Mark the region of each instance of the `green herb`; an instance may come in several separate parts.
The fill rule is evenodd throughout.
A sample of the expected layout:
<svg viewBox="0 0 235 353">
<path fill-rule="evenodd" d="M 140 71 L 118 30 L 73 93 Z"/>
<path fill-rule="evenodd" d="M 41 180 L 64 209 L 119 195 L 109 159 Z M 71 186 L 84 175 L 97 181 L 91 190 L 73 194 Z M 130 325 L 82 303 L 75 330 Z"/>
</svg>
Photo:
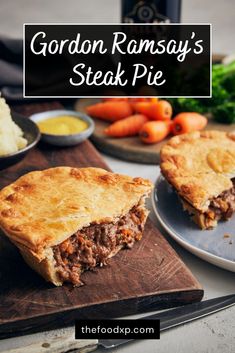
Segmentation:
<svg viewBox="0 0 235 353">
<path fill-rule="evenodd" d="M 228 102 L 225 104 L 220 105 L 214 109 L 213 114 L 214 117 L 216 121 L 223 123 L 231 124 L 231 123 L 235 122 L 235 102 Z"/>
<path fill-rule="evenodd" d="M 172 105 L 174 110 L 174 114 L 177 114 L 181 112 L 194 112 L 203 113 L 205 110 L 204 106 L 199 99 L 187 98 L 179 98 L 177 99 L 172 99 L 168 100 L 170 101 Z"/>
<path fill-rule="evenodd" d="M 211 113 L 216 121 L 223 123 L 231 123 L 235 122 L 235 61 L 234 61 L 227 65 L 221 64 L 214 64 L 212 70 L 212 98 L 208 99 L 196 99 L 186 98 L 170 99 L 176 114 L 180 112 L 193 111 L 200 113 Z"/>
</svg>

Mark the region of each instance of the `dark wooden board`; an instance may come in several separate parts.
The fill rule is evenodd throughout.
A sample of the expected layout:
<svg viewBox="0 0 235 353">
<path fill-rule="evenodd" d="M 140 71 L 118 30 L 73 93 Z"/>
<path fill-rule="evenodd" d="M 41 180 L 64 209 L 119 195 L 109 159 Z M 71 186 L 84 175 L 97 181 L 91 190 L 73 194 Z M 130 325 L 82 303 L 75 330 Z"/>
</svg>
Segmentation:
<svg viewBox="0 0 235 353">
<path fill-rule="evenodd" d="M 162 147 L 170 138 L 167 138 L 160 142 L 156 144 L 150 145 L 143 144 L 138 137 L 119 138 L 115 138 L 107 137 L 104 133 L 104 129 L 110 124 L 106 122 L 98 119 L 94 119 L 95 123 L 95 130 L 92 136 L 92 141 L 97 148 L 101 151 L 108 154 L 121 159 L 125 160 L 139 163 L 154 164 L 158 164 L 160 160 L 160 151 Z M 227 125 L 229 124 L 220 124 L 215 122 L 210 119 L 208 124 L 206 128 L 208 130 L 219 130 L 230 131 L 235 130 L 235 124 Z M 98 102 L 100 100 L 94 99 L 81 99 L 76 102 L 74 110 L 84 112 L 86 106 L 93 104 Z"/>
<path fill-rule="evenodd" d="M 79 288 L 73 288 L 69 286 L 56 287 L 46 282 L 25 264 L 15 247 L 2 234 L 0 242 L 0 338 L 56 328 L 72 324 L 76 318 L 108 318 L 126 315 L 161 308 L 170 307 L 201 300 L 203 295 L 201 286 L 158 230 L 153 225 L 148 219 L 144 234 L 143 239 L 130 250 L 123 250 L 112 259 L 107 266 L 84 273 L 82 278 L 85 285 Z M 93 146 L 88 140 L 74 148 L 57 148 L 41 144 L 29 153 L 25 159 L 13 166 L 0 172 L 0 187 L 3 187 L 29 171 L 61 165 L 65 165 L 78 167 L 93 166 L 109 169 Z M 31 107 L 28 111 L 32 111 Z"/>
</svg>

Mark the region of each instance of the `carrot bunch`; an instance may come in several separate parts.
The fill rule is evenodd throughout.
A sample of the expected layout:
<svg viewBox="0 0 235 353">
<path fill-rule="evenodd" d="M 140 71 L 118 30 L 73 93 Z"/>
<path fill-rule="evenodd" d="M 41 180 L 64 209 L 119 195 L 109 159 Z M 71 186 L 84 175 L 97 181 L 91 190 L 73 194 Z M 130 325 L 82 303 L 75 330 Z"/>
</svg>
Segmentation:
<svg viewBox="0 0 235 353">
<path fill-rule="evenodd" d="M 99 103 L 87 107 L 87 113 L 93 117 L 112 122 L 103 132 L 108 136 L 118 138 L 139 135 L 142 142 L 149 144 L 157 143 L 166 138 L 171 133 L 176 135 L 203 129 L 207 123 L 207 119 L 203 116 L 195 112 L 180 113 L 172 120 L 173 110 L 171 104 L 165 100 L 159 100 L 156 98 L 128 98 L 124 97 L 120 98 L 108 98 Z"/>
</svg>

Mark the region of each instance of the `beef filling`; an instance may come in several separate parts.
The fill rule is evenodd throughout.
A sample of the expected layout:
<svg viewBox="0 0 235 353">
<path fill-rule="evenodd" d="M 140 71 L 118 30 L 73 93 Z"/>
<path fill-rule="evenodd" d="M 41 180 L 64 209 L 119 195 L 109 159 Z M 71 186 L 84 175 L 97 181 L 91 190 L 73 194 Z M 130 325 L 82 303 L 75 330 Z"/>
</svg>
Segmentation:
<svg viewBox="0 0 235 353">
<path fill-rule="evenodd" d="M 109 223 L 103 223 L 99 224 L 95 223 L 78 231 L 62 243 L 53 247 L 54 257 L 56 262 L 57 272 L 63 281 L 78 285 L 82 284 L 80 280 L 81 273 L 85 270 L 94 268 L 98 264 L 102 265 L 106 263 L 107 259 L 124 247 L 132 248 L 134 242 L 141 239 L 144 226 L 147 216 L 147 212 L 142 203 L 134 207 L 124 216 L 115 222 Z"/>
<path fill-rule="evenodd" d="M 204 229 L 207 228 L 211 228 L 215 226 L 218 220 L 223 219 L 221 220 L 226 220 L 230 218 L 235 211 L 235 179 L 232 179 L 233 187 L 229 190 L 225 191 L 217 197 L 212 199 L 208 209 L 205 213 L 201 213 L 193 207 L 186 201 L 182 199 L 181 200 L 185 209 L 191 214 L 193 215 L 193 219 Z"/>
<path fill-rule="evenodd" d="M 209 207 L 209 211 L 206 212 L 208 217 L 214 219 L 222 219 L 226 220 L 230 218 L 235 210 L 235 179 L 232 179 L 233 185 L 233 187 L 229 190 L 225 191 L 220 195 L 216 198 L 212 199 Z"/>
</svg>

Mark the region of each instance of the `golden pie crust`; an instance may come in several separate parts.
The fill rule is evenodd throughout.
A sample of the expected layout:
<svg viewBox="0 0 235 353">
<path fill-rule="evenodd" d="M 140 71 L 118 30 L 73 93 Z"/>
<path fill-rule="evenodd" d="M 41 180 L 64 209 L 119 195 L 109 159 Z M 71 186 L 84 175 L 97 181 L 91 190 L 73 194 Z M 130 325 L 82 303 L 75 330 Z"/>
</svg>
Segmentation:
<svg viewBox="0 0 235 353">
<path fill-rule="evenodd" d="M 132 178 L 128 176 L 112 173 L 99 168 L 84 168 L 58 167 L 40 171 L 31 172 L 21 177 L 15 182 L 0 191 L 0 227 L 10 239 L 20 250 L 26 261 L 45 278 L 57 285 L 62 284 L 55 270 L 52 247 L 59 244 L 79 230 L 88 226 L 92 223 L 111 222 L 124 215 L 145 196 L 151 191 L 153 185 L 150 181 L 140 178 Z"/>
<path fill-rule="evenodd" d="M 231 179 L 235 177 L 235 135 L 233 132 L 229 133 L 221 131 L 203 131 L 201 132 L 195 132 L 173 137 L 163 147 L 161 151 L 161 169 L 162 173 L 171 185 L 177 190 L 178 194 L 197 210 L 202 213 L 207 210 L 211 200 L 227 190 L 231 189 L 233 185 Z"/>
</svg>

